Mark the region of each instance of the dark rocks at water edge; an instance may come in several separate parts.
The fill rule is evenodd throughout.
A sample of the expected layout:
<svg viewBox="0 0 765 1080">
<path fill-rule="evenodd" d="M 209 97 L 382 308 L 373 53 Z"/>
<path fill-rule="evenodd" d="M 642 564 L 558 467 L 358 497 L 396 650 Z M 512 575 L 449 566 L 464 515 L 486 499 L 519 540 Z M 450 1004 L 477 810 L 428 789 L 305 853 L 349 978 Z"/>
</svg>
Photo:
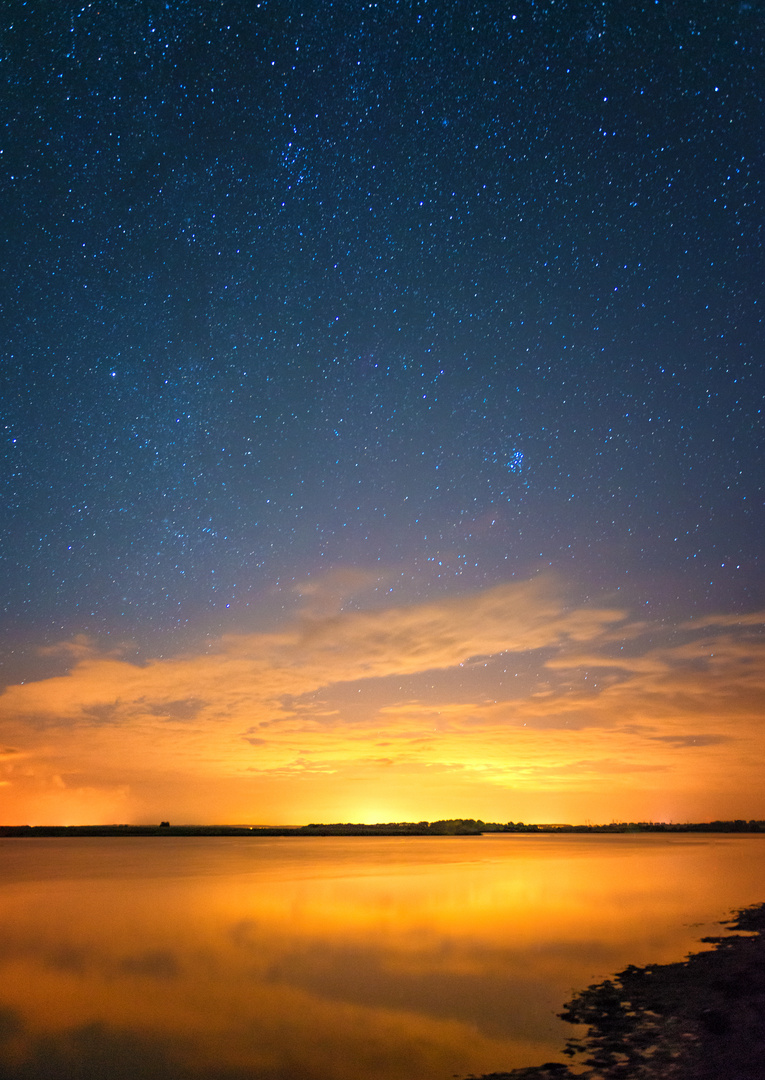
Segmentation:
<svg viewBox="0 0 765 1080">
<path fill-rule="evenodd" d="M 692 954 L 684 961 L 665 965 L 630 966 L 613 977 L 579 992 L 564 1008 L 560 1018 L 573 1024 L 588 1026 L 585 1034 L 570 1040 L 563 1052 L 575 1060 L 574 1070 L 559 1062 L 486 1075 L 478 1080 L 688 1080 L 762 1080 L 765 1076 L 765 903 L 738 911 L 734 918 L 722 924 L 739 933 L 701 939 L 714 945 L 714 950 Z"/>
<path fill-rule="evenodd" d="M 539 824 L 526 824 L 522 822 L 488 823 L 478 819 L 445 819 L 432 822 L 398 822 L 378 824 L 348 823 L 314 823 L 303 826 L 258 826 L 172 825 L 166 821 L 153 825 L 111 824 L 107 825 L 55 826 L 0 825 L 0 837 L 135 836 L 440 836 L 446 835 L 473 836 L 495 833 L 550 834 L 684 833 L 692 832 L 765 833 L 765 821 L 741 819 L 700 823 L 624 822 L 601 825 Z"/>
</svg>

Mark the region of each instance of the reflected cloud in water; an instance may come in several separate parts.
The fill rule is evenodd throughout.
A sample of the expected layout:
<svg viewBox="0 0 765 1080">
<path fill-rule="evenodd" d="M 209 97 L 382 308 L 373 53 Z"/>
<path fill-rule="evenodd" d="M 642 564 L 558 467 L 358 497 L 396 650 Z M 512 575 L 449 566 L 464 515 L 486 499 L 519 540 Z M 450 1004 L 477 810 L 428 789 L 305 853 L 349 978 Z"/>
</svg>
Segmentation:
<svg viewBox="0 0 765 1080">
<path fill-rule="evenodd" d="M 555 1014 L 571 992 L 628 964 L 678 960 L 732 908 L 765 898 L 764 837 L 558 837 L 488 836 L 480 838 L 164 839 L 2 840 L 0 983 L 2 1074 L 13 1080 L 47 1077 L 248 1078 L 331 1080 L 439 1080 L 555 1059 L 567 1033 Z"/>
</svg>

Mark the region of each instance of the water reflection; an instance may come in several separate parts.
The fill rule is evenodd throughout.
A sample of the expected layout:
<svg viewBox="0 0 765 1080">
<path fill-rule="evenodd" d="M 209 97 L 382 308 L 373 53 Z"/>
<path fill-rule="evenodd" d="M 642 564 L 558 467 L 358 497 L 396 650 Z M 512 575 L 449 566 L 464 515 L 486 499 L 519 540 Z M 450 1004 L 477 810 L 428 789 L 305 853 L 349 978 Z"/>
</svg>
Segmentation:
<svg viewBox="0 0 765 1080">
<path fill-rule="evenodd" d="M 558 1050 L 571 1032 L 554 1015 L 571 992 L 628 964 L 678 960 L 731 909 L 765 899 L 765 837 L 651 836 L 562 837 L 241 839 L 216 838 L 0 840 L 0 920 L 0 1073 L 11 1078 L 117 1077 L 297 1080 L 437 1080 L 559 1058 Z"/>
</svg>

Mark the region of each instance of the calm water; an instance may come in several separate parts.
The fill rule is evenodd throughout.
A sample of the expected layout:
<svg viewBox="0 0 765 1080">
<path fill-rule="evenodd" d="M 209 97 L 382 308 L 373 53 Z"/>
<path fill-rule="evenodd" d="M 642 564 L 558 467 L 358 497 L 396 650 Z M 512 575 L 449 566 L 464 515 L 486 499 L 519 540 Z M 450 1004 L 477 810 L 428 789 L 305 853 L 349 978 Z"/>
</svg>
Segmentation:
<svg viewBox="0 0 765 1080">
<path fill-rule="evenodd" d="M 572 992 L 627 965 L 680 959 L 733 908 L 765 900 L 765 837 L 695 836 L 497 836 L 477 838 L 244 838 L 0 839 L 0 1075 L 14 1077 L 187 1078 L 299 1080 L 441 1080 L 554 1059 L 572 1029 L 554 1016 Z"/>
</svg>

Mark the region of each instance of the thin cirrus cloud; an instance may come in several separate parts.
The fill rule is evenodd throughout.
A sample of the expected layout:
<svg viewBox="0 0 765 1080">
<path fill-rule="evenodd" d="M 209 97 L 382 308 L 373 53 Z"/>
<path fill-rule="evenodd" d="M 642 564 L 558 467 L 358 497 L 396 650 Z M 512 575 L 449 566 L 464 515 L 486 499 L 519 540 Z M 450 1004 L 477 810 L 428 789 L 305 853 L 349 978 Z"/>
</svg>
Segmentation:
<svg viewBox="0 0 765 1080">
<path fill-rule="evenodd" d="M 446 669 L 478 657 L 505 652 L 521 653 L 596 639 L 603 630 L 624 617 L 622 612 L 595 608 L 566 608 L 547 582 L 537 581 L 518 585 L 506 585 L 444 602 L 320 616 L 306 614 L 278 633 L 227 635 L 201 653 L 134 664 L 114 655 L 102 656 L 79 640 L 72 650 L 76 661 L 68 674 L 8 688 L 0 699 L 2 714 L 45 724 L 97 720 L 112 722 L 138 715 L 157 714 L 179 702 L 203 702 L 220 717 L 242 716 L 255 706 L 281 709 L 281 699 L 309 693 L 329 684 Z"/>
<path fill-rule="evenodd" d="M 121 798 L 150 781 L 190 786 L 214 779 L 259 777 L 294 785 L 303 777 L 338 783 L 350 770 L 378 785 L 394 775 L 402 785 L 439 774 L 494 788 L 582 790 L 590 784 L 622 789 L 628 777 L 652 776 L 686 791 L 696 778 L 719 789 L 720 771 L 739 782 L 762 748 L 759 724 L 765 679 L 759 617 L 711 619 L 665 632 L 612 607 L 570 604 L 555 580 L 539 578 L 429 603 L 345 612 L 337 596 L 328 604 L 314 589 L 303 612 L 276 632 L 228 634 L 199 652 L 136 663 L 115 653 L 103 655 L 83 637 L 55 648 L 70 666 L 68 673 L 8 687 L 0 697 L 0 737 L 13 752 L 0 759 L 4 800 L 41 782 L 62 789 L 119 790 Z M 524 670 L 520 683 L 507 674 L 514 668 Z M 421 816 L 439 816 L 424 805 Z M 695 754 L 692 769 L 682 761 Z"/>
</svg>

